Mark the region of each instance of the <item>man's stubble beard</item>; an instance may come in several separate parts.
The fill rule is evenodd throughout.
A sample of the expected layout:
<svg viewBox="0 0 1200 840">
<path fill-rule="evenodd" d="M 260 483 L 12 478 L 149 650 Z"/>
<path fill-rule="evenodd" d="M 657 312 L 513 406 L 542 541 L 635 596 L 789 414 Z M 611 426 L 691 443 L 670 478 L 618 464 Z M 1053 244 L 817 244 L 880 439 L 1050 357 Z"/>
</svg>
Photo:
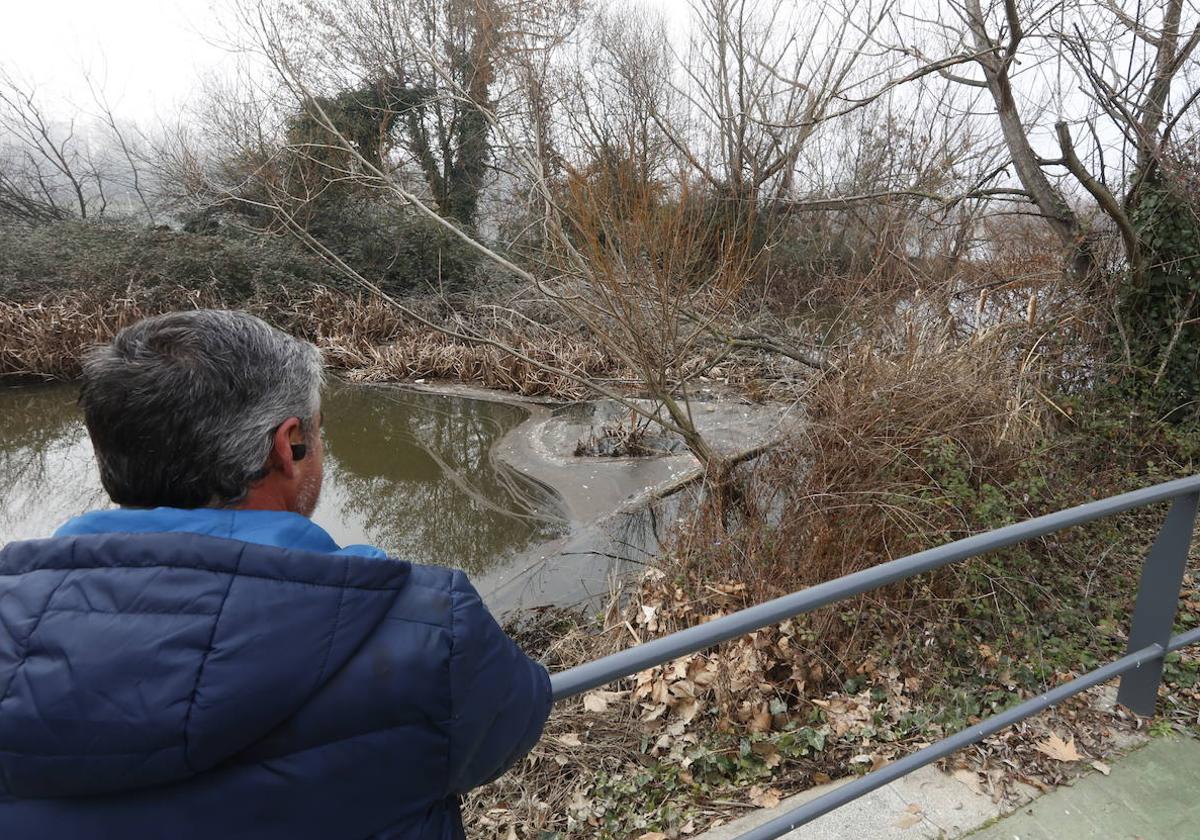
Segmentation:
<svg viewBox="0 0 1200 840">
<path fill-rule="evenodd" d="M 296 512 L 310 519 L 317 506 L 323 484 L 323 468 L 307 475 L 301 483 L 296 500 Z"/>
</svg>

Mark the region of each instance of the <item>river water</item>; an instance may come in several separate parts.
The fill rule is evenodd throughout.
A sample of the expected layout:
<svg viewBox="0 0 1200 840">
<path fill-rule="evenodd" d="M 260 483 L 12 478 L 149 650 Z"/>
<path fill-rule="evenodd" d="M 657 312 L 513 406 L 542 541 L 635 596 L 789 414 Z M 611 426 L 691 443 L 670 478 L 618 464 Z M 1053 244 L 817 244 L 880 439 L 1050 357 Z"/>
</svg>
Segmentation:
<svg viewBox="0 0 1200 840">
<path fill-rule="evenodd" d="M 492 457 L 496 442 L 528 416 L 522 407 L 497 402 L 362 386 L 334 385 L 325 396 L 323 409 L 327 458 L 322 498 L 313 518 L 340 543 L 371 543 L 400 558 L 463 568 L 474 575 L 484 575 L 565 534 L 570 529 L 555 494 Z M 75 404 L 76 388 L 68 384 L 0 388 L 0 542 L 46 536 L 70 516 L 111 504 L 101 487 L 89 440 Z"/>
<path fill-rule="evenodd" d="M 695 460 L 685 452 L 646 458 L 576 458 L 575 446 L 608 417 L 601 404 L 566 406 L 514 405 L 480 392 L 433 393 L 398 387 L 333 383 L 322 399 L 327 463 L 321 499 L 313 518 L 341 544 L 369 543 L 397 558 L 466 569 L 488 605 L 498 614 L 547 605 L 599 604 L 609 596 L 613 579 L 652 566 L 685 494 L 666 495 L 700 473 Z M 66 519 L 86 511 L 112 506 L 102 488 L 72 385 L 0 386 L 0 542 L 49 536 Z M 770 437 L 789 412 L 787 408 L 710 401 L 694 406 L 697 421 L 712 446 L 733 452 Z"/>
</svg>

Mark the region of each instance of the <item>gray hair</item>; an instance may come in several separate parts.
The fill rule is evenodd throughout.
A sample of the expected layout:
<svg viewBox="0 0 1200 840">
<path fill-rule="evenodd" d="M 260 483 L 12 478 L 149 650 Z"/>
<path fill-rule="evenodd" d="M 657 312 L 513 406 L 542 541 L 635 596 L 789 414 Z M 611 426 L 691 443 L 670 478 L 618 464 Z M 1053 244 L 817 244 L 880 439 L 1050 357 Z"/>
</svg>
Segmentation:
<svg viewBox="0 0 1200 840">
<path fill-rule="evenodd" d="M 312 344 L 295 338 L 242 311 L 194 310 L 149 317 L 121 330 L 111 343 L 89 351 L 83 362 L 82 386 L 79 401 L 99 464 L 103 486 L 114 502 L 126 506 L 191 508 L 234 503 L 243 499 L 252 483 L 264 475 L 274 430 L 289 417 L 299 417 L 307 438 L 312 434 L 314 418 L 319 411 L 323 369 L 320 353 Z"/>
</svg>

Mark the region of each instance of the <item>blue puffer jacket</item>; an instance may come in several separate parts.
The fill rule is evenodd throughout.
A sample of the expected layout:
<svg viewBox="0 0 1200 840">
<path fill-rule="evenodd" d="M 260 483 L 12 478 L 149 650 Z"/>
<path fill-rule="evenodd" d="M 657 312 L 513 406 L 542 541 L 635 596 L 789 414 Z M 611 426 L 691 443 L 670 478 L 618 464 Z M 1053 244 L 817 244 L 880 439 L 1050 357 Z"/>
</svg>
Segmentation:
<svg viewBox="0 0 1200 840">
<path fill-rule="evenodd" d="M 502 773 L 536 743 L 550 708 L 549 677 L 505 636 L 461 572 L 388 560 L 366 546 L 340 550 L 324 532 L 304 518 L 283 513 L 157 510 L 92 513 L 71 522 L 55 538 L 11 543 L 0 549 L 0 838 L 36 838 L 205 838 L 403 838 L 439 840 L 462 837 L 456 797 Z"/>
</svg>

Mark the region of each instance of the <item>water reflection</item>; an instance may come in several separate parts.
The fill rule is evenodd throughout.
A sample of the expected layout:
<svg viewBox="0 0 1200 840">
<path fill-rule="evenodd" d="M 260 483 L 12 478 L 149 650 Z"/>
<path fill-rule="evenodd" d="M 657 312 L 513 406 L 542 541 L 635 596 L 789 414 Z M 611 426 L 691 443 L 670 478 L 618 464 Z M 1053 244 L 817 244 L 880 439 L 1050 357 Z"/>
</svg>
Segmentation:
<svg viewBox="0 0 1200 840">
<path fill-rule="evenodd" d="M 505 561 L 536 544 L 555 539 L 568 529 L 557 513 L 552 495 L 491 459 L 494 441 L 524 418 L 523 409 L 501 404 L 388 389 L 337 385 L 326 394 L 324 407 L 327 456 L 325 488 L 314 518 L 341 543 L 366 542 L 413 561 L 455 566 L 477 573 Z M 45 536 L 67 518 L 90 509 L 111 506 L 101 488 L 86 433 L 77 412 L 73 386 L 0 387 L 0 542 Z"/>
<path fill-rule="evenodd" d="M 0 542 L 45 536 L 67 518 L 87 510 L 112 506 L 100 484 L 89 440 L 75 405 L 75 389 L 58 386 L 0 388 Z"/>
<path fill-rule="evenodd" d="M 697 500 L 689 488 L 637 509 L 619 512 L 578 528 L 568 536 L 535 552 L 529 552 L 516 562 L 493 570 L 475 581 L 486 602 L 497 612 L 544 605 L 600 607 L 607 604 L 622 579 L 659 565 L 659 555 L 676 535 L 674 529 L 683 511 L 693 511 Z"/>
<path fill-rule="evenodd" d="M 326 397 L 325 421 L 328 456 L 326 487 L 314 519 L 343 542 L 367 541 L 408 559 L 481 571 L 535 543 L 551 540 L 565 532 L 566 524 L 556 512 L 553 495 L 492 459 L 492 447 L 502 434 L 525 418 L 523 409 L 503 404 L 406 392 L 396 389 L 342 387 Z"/>
</svg>

